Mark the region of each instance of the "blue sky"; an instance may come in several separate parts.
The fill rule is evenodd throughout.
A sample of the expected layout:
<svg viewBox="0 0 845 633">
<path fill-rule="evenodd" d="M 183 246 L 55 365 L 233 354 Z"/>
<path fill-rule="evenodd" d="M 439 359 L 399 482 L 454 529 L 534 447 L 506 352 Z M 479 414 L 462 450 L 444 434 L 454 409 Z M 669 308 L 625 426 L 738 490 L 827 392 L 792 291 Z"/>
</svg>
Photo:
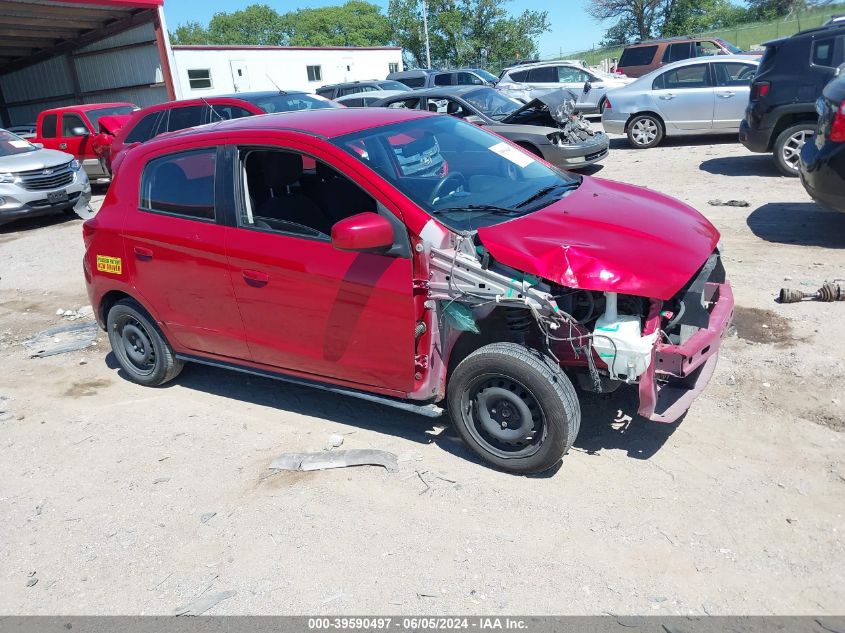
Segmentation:
<svg viewBox="0 0 845 633">
<path fill-rule="evenodd" d="M 585 6 L 589 0 L 566 0 L 549 3 L 548 0 L 512 0 L 505 5 L 513 13 L 518 13 L 526 9 L 548 11 L 551 30 L 539 38 L 538 43 L 541 56 L 547 56 L 587 49 L 600 41 L 607 25 L 603 26 L 597 23 L 586 13 Z M 255 2 L 268 4 L 281 13 L 301 8 L 326 6 L 334 4 L 341 4 L 344 0 L 298 0 L 294 3 L 276 0 L 218 0 L 210 2 L 197 2 L 193 0 L 165 0 L 165 12 L 169 29 L 175 29 L 179 24 L 193 20 L 206 24 L 214 13 L 219 11 L 232 12 Z M 370 0 L 386 9 L 389 0 Z"/>
</svg>

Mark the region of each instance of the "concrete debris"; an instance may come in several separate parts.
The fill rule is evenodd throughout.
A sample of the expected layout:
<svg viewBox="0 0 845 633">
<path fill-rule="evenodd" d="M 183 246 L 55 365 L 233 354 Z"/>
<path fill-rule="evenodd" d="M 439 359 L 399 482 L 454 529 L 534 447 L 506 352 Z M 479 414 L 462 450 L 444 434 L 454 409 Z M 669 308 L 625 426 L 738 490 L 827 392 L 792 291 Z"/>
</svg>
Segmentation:
<svg viewBox="0 0 845 633">
<path fill-rule="evenodd" d="M 93 317 L 94 312 L 92 307 L 89 305 L 87 306 L 83 306 L 75 310 L 73 309 L 67 309 L 59 308 L 56 312 L 56 316 L 61 316 L 68 320 L 72 321 L 80 319 Z"/>
<path fill-rule="evenodd" d="M 174 612 L 174 616 L 198 616 L 215 606 L 219 603 L 236 595 L 235 591 L 229 590 L 198 597 L 186 605 L 178 607 Z"/>
<path fill-rule="evenodd" d="M 215 515 L 216 517 L 216 512 L 208 512 L 201 515 L 200 519 L 203 524 L 208 523 Z"/>
<path fill-rule="evenodd" d="M 727 201 L 723 201 L 719 199 L 715 199 L 707 201 L 710 206 L 718 206 L 741 207 L 750 207 L 750 202 L 743 200 L 736 200 L 732 199 Z"/>
<path fill-rule="evenodd" d="M 333 434 L 328 437 L 325 447 L 325 450 L 331 450 L 334 448 L 340 447 L 343 443 L 344 439 L 342 435 L 337 434 Z"/>
<path fill-rule="evenodd" d="M 14 417 L 12 413 L 8 412 L 4 412 L 0 413 L 0 422 L 4 422 L 10 420 Z"/>
<path fill-rule="evenodd" d="M 31 577 L 27 580 L 26 587 L 31 587 L 37 584 L 39 580 L 38 578 L 33 576 L 34 577 Z"/>
<path fill-rule="evenodd" d="M 309 471 L 367 465 L 381 466 L 391 472 L 398 471 L 397 458 L 395 454 L 385 451 L 370 449 L 356 449 L 339 451 L 312 453 L 286 453 L 279 456 L 270 464 L 269 469 L 276 470 Z"/>
<path fill-rule="evenodd" d="M 70 325 L 65 325 L 53 328 L 40 332 L 31 338 L 24 341 L 23 344 L 28 351 L 31 358 L 51 356 L 84 349 L 96 343 L 98 334 L 98 324 L 92 320 L 86 320 Z"/>
</svg>

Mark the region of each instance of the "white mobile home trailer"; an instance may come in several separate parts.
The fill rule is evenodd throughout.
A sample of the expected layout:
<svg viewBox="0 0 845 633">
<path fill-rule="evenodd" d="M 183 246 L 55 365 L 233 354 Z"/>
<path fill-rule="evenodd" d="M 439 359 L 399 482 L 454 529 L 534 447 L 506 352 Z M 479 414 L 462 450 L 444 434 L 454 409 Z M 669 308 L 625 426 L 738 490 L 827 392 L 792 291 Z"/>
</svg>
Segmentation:
<svg viewBox="0 0 845 633">
<path fill-rule="evenodd" d="M 173 46 L 178 91 L 181 98 L 186 99 L 232 93 L 280 89 L 313 92 L 325 84 L 368 79 L 384 79 L 388 73 L 402 70 L 402 49 L 397 47 L 321 47 L 223 46 Z"/>
</svg>

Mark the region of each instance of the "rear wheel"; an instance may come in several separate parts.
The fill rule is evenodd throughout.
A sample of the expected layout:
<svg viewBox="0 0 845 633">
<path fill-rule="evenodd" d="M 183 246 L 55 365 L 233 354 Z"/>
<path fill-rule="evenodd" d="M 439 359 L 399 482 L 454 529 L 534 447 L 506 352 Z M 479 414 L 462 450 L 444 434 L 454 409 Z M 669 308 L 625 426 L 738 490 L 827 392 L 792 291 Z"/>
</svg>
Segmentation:
<svg viewBox="0 0 845 633">
<path fill-rule="evenodd" d="M 645 114 L 635 116 L 628 125 L 627 134 L 629 142 L 634 148 L 641 149 L 645 149 L 653 147 L 657 145 L 662 141 L 664 134 L 662 122 L 653 115 Z"/>
<path fill-rule="evenodd" d="M 799 173 L 799 160 L 801 151 L 805 143 L 814 136 L 816 125 L 810 122 L 804 122 L 792 126 L 782 131 L 778 136 L 775 142 L 773 156 L 777 167 L 785 176 L 797 177 Z"/>
<path fill-rule="evenodd" d="M 580 426 L 580 411 L 574 387 L 557 364 L 539 352 L 514 343 L 495 343 L 476 350 L 458 365 L 449 380 L 447 394 L 449 412 L 456 429 L 470 449 L 487 462 L 505 471 L 525 474 L 542 472 L 556 465 L 574 442 Z"/>
<path fill-rule="evenodd" d="M 147 312 L 133 299 L 124 299 L 117 302 L 109 311 L 107 317 L 107 330 L 112 349 L 121 367 L 132 381 L 147 386 L 159 386 L 175 378 L 182 371 L 183 363 L 176 358 L 172 348 Z"/>
</svg>

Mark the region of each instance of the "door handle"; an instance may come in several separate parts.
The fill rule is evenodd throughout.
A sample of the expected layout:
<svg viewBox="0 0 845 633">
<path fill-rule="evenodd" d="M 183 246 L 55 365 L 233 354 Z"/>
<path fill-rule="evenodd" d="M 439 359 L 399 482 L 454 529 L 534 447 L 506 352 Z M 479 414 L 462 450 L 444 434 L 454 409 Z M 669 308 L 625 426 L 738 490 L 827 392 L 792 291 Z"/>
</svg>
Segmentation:
<svg viewBox="0 0 845 633">
<path fill-rule="evenodd" d="M 734 92 L 719 92 L 721 93 L 717 93 L 720 98 L 730 98 L 736 95 L 735 94 Z"/>
<path fill-rule="evenodd" d="M 675 95 L 671 93 L 667 93 L 669 94 L 662 95 L 661 94 L 660 99 L 665 100 L 670 100 L 675 98 Z"/>
<path fill-rule="evenodd" d="M 150 249 L 138 246 L 134 246 L 133 250 L 137 258 L 143 261 L 147 261 L 153 258 L 153 251 Z"/>
<path fill-rule="evenodd" d="M 59 149 L 63 150 L 67 148 L 67 143 L 60 143 L 58 146 Z"/>
<path fill-rule="evenodd" d="M 247 284 L 256 287 L 264 287 L 269 281 L 269 275 L 264 272 L 246 269 L 247 270 L 242 270 L 242 275 Z"/>
</svg>

